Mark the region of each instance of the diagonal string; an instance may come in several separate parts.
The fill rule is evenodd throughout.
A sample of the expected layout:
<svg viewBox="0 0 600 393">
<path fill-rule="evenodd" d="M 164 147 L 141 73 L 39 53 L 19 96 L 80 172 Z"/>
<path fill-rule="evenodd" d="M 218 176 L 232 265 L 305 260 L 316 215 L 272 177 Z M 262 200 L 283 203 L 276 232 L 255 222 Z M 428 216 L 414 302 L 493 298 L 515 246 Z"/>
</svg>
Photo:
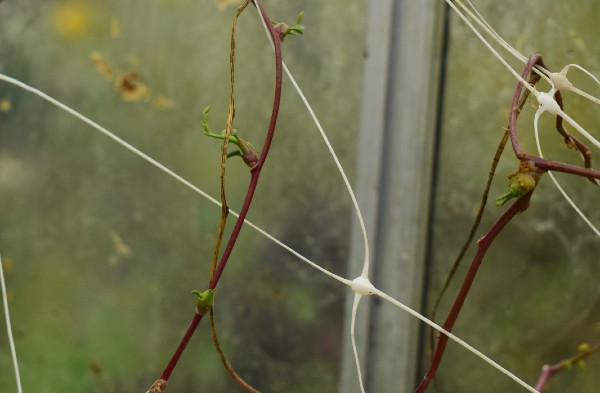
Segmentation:
<svg viewBox="0 0 600 393">
<path fill-rule="evenodd" d="M 13 78 L 0 73 L 0 79 L 8 83 L 12 84 L 36 95 L 49 102 L 99 131 L 120 145 L 164 172 L 214 204 L 220 207 L 220 202 L 202 190 L 168 168 L 98 124 L 90 119 L 64 104 L 39 90 Z M 353 281 L 337 275 L 331 272 L 305 257 L 297 251 L 288 246 L 256 225 L 245 219 L 246 224 L 281 247 L 311 266 L 332 278 L 348 286 L 353 287 Z M 383 293 L 377 290 L 376 294 L 410 314 L 420 319 L 442 333 L 446 334 L 445 330 L 419 313 L 390 296 Z M 503 373 L 510 376 L 521 385 L 525 383 L 482 353 L 475 350 L 473 353 Z M 464 342 L 452 334 L 447 334 L 449 338 L 463 346 L 465 346 Z M 234 211 L 229 212 L 236 217 L 239 215 Z M 535 393 L 535 390 L 529 390 Z"/>
<path fill-rule="evenodd" d="M 0 281 L 5 318 L 8 338 L 11 355 L 12 363 L 13 363 L 17 388 L 18 393 L 23 393 L 20 375 L 16 351 L 16 349 L 12 332 L 12 325 L 10 319 L 9 309 L 6 285 L 5 283 L 4 272 L 1 255 L 0 256 Z"/>
</svg>

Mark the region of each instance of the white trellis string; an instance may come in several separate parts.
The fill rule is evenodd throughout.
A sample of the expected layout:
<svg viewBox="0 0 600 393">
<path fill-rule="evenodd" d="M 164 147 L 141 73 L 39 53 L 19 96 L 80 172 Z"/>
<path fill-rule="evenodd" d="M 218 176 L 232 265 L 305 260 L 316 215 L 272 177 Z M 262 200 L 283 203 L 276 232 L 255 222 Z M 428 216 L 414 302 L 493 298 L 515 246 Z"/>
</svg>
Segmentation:
<svg viewBox="0 0 600 393">
<path fill-rule="evenodd" d="M 333 159 L 347 189 L 357 216 L 363 239 L 364 247 L 364 257 L 363 268 L 361 274 L 362 277 L 368 277 L 370 261 L 368 236 L 367 238 L 366 228 L 362 214 L 351 185 L 345 172 L 325 132 L 313 110 L 307 99 L 300 88 L 295 79 L 284 62 L 282 62 L 285 71 L 295 89 L 299 95 L 320 133 Z"/>
<path fill-rule="evenodd" d="M 0 73 L 0 80 L 7 82 L 34 94 L 54 105 L 105 135 L 120 145 L 159 169 L 217 206 L 221 207 L 221 202 L 170 169 L 105 128 L 87 117 L 59 101 L 37 89 L 9 76 Z M 349 281 L 325 269 L 301 255 L 301 254 L 274 237 L 248 220 L 244 220 L 246 224 L 254 229 L 291 253 L 325 274 L 345 284 L 349 284 Z M 238 217 L 238 213 L 232 210 L 228 210 L 233 216 Z"/>
<path fill-rule="evenodd" d="M 12 332 L 12 325 L 10 319 L 8 300 L 6 285 L 4 275 L 4 270 L 1 255 L 0 256 L 0 281 L 4 311 L 7 333 L 8 339 L 15 376 L 17 388 L 18 393 L 23 393 L 20 375 L 16 351 L 16 349 Z"/>
<path fill-rule="evenodd" d="M 478 38 L 488 49 L 509 71 L 518 80 L 533 94 L 537 97 L 541 94 L 546 94 L 539 92 L 523 79 L 508 63 L 491 45 L 456 6 L 451 0 L 445 0 L 447 4 L 451 7 L 468 26 Z M 488 22 L 482 22 L 458 0 L 456 0 L 458 4 L 488 32 L 499 44 L 503 46 L 512 54 L 520 60 L 525 57 L 505 42 L 505 40 L 501 39 L 494 30 L 490 28 Z M 564 111 L 560 110 L 555 113 L 560 116 L 575 128 L 587 139 L 597 147 L 600 148 L 600 142 L 589 133 L 567 114 Z M 570 83 L 566 78 L 566 71 L 561 76 L 566 82 L 561 83 L 563 88 L 573 90 L 579 94 L 584 93 L 583 96 L 595 102 L 600 102 L 598 99 L 578 89 L 572 89 Z M 587 75 L 592 77 L 596 81 L 598 81 L 591 73 L 579 65 L 569 65 L 576 67 Z M 541 74 L 554 88 L 555 85 L 549 76 L 553 74 L 555 79 L 560 74 L 555 73 L 548 76 Z M 539 72 L 536 66 L 533 71 Z"/>
<path fill-rule="evenodd" d="M 282 66 L 284 70 L 309 113 L 334 161 L 339 173 L 342 178 L 352 202 L 361 230 L 364 246 L 364 257 L 363 268 L 361 276 L 368 277 L 370 256 L 369 255 L 369 247 L 365 225 L 360 208 L 357 202 L 354 192 L 346 174 L 323 128 L 314 111 L 292 74 L 282 59 Z M 257 13 L 265 31 L 272 48 L 274 51 L 274 46 L 270 32 L 258 6 L 256 6 Z"/>
<path fill-rule="evenodd" d="M 548 175 L 549 175 L 552 181 L 559 191 L 571 206 L 581 218 L 596 235 L 600 238 L 600 232 L 583 212 L 579 208 L 575 203 L 569 196 L 563 188 L 559 183 L 553 174 L 552 171 L 548 171 Z M 537 148 L 539 156 L 543 158 L 543 154 L 540 141 L 538 128 L 539 118 L 544 111 L 543 106 L 539 106 L 541 107 L 536 111 L 534 118 L 534 134 Z"/>
<path fill-rule="evenodd" d="M 543 108 L 542 112 L 549 112 L 554 115 L 557 115 L 564 119 L 569 124 L 575 128 L 578 132 L 591 142 L 598 148 L 600 148 L 600 142 L 596 139 L 586 130 L 567 114 L 562 110 L 556 101 L 553 96 L 555 92 L 555 89 L 553 85 L 550 93 L 540 92 L 536 90 L 534 94 L 538 101 L 540 105 L 540 109 Z"/>
<path fill-rule="evenodd" d="M 507 69 L 516 79 L 522 82 L 525 87 L 533 93 L 536 90 L 516 72 L 508 63 L 491 45 L 473 25 L 468 19 L 456 6 L 451 0 L 445 0 L 446 2 L 467 25 L 471 30 L 478 38 L 488 49 Z"/>
<path fill-rule="evenodd" d="M 359 220 L 365 246 L 365 258 L 361 275 L 354 280 L 351 286 L 355 293 L 352 309 L 351 326 L 351 336 L 352 344 L 357 370 L 361 392 L 365 392 L 363 384 L 359 357 L 357 351 L 354 332 L 356 314 L 360 299 L 364 295 L 378 292 L 361 293 L 364 285 L 376 290 L 368 280 L 369 261 L 368 246 L 368 241 L 365 227 L 361 212 L 355 197 L 353 190 L 341 165 L 338 158 L 312 108 L 302 91 L 284 62 L 282 60 L 282 65 L 294 87 L 311 116 L 321 135 L 343 179 L 349 194 L 352 200 L 354 208 Z M 483 359 L 488 363 L 530 391 L 537 392 L 534 388 L 530 386 L 521 380 L 512 373 L 501 366 L 461 340 L 457 337 L 451 334 L 446 335 L 467 349 Z M 410 314 L 417 317 L 428 324 L 435 329 L 446 334 L 446 330 L 436 324 L 407 306 L 394 299 L 392 303 L 405 311 L 410 310 Z M 262 23 L 269 41 L 274 49 L 272 38 L 260 11 L 256 6 L 259 18 Z M 378 290 L 381 297 L 388 301 L 393 298 L 388 295 L 383 297 L 384 293 Z M 354 285 L 359 281 L 359 289 Z M 517 78 L 521 77 L 515 72 Z"/>
<path fill-rule="evenodd" d="M 64 110 L 97 129 L 131 151 L 165 172 L 217 205 L 221 205 L 218 201 L 153 159 L 114 135 L 90 120 L 86 118 L 70 108 L 39 91 L 21 83 L 9 77 L 0 74 L 0 79 L 7 81 L 37 94 Z M 338 167 L 351 196 L 357 212 L 364 233 L 364 224 L 353 193 L 346 176 L 336 155 L 313 111 L 291 74 L 285 63 L 284 68 L 288 76 L 297 90 L 316 124 Z M 276 243 L 322 272 L 339 281 L 350 286 L 350 281 L 334 274 L 305 258 L 300 254 L 287 246 L 250 222 L 246 221 L 247 224 Z M 365 270 L 364 268 L 361 277 L 367 277 L 368 269 L 368 246 L 365 235 Z M 413 311 L 415 316 L 420 316 L 420 319 L 429 321 L 426 318 Z M 452 334 L 447 335 L 458 343 L 459 341 Z M 433 323 L 433 327 L 447 334 L 438 326 Z M 491 365 L 496 364 L 490 359 L 486 359 Z M 590 136 L 585 136 L 591 140 L 594 138 Z M 478 33 L 479 39 L 483 39 Z M 568 122 L 571 119 L 565 117 Z M 232 215 L 237 215 L 234 211 Z M 388 300 L 394 299 L 390 297 Z M 512 375 L 508 372 L 507 375 Z M 492 51 L 494 50 L 488 46 Z M 514 379 L 518 382 L 520 380 Z M 582 134 L 585 134 L 585 130 Z"/>
<path fill-rule="evenodd" d="M 342 178 L 353 205 L 360 227 L 363 240 L 364 252 L 363 268 L 359 277 L 368 280 L 369 267 L 370 263 L 369 248 L 369 244 L 364 221 L 352 187 L 340 162 L 324 130 L 315 113 L 292 74 L 282 59 L 282 66 L 284 70 L 309 113 L 319 132 L 331 156 L 334 161 L 339 173 Z M 360 359 L 357 350 L 355 337 L 354 333 L 357 308 L 361 297 L 358 293 L 355 293 L 352 309 L 351 326 L 351 340 L 361 392 L 365 393 L 360 364 Z M 273 41 L 273 38 L 258 6 L 256 6 L 257 13 L 273 50 L 275 49 Z"/>
<path fill-rule="evenodd" d="M 595 146 L 600 148 L 600 142 L 561 109 L 553 98 L 553 94 L 542 93 L 531 89 L 529 83 L 524 83 L 525 87 L 530 89 L 540 103 L 540 108 L 536 111 L 534 123 L 534 131 L 540 158 L 542 155 L 537 128 L 539 117 L 545 110 L 561 117 L 571 125 Z M 600 99 L 572 85 L 566 76 L 570 67 L 574 67 L 584 73 L 600 86 L 600 81 L 590 72 L 577 64 L 569 64 L 558 73 L 552 73 L 547 70 L 533 66 L 533 70 L 545 79 L 556 89 L 571 91 L 599 105 Z M 478 11 L 470 0 L 466 0 L 472 11 L 467 8 L 460 0 L 454 0 L 460 7 L 497 42 L 516 58 L 523 62 L 527 61 L 526 57 L 506 42 L 489 24 Z M 548 172 L 552 181 L 567 202 L 594 233 L 600 237 L 600 232 L 569 196 L 552 173 Z M 480 35 L 472 24 L 450 0 L 445 0 L 449 5 L 496 57 L 501 58 L 498 52 Z M 512 74 L 517 74 L 506 62 L 502 61 Z M 518 77 L 519 80 L 523 82 L 522 78 Z"/>
<path fill-rule="evenodd" d="M 363 296 L 356 292 L 354 294 L 353 303 L 351 311 L 351 343 L 355 361 L 359 383 L 361 393 L 365 393 L 364 383 L 363 381 L 361 368 L 360 359 L 357 348 L 355 336 L 355 326 L 356 316 L 359 304 L 362 297 Z"/>
<path fill-rule="evenodd" d="M 585 74 L 590 78 L 597 84 L 600 85 L 600 81 L 590 72 L 586 69 L 582 67 L 577 64 L 568 64 L 558 73 L 554 73 L 550 74 L 550 77 L 554 83 L 557 88 L 563 90 L 569 90 L 580 95 L 585 98 L 597 104 L 600 104 L 600 99 L 586 92 L 581 90 L 576 87 L 569 81 L 567 77 L 567 73 L 570 67 L 574 67 Z"/>
<path fill-rule="evenodd" d="M 554 86 L 562 91 L 569 90 L 597 104 L 600 104 L 600 99 L 576 87 L 569 82 L 566 76 L 567 71 L 570 67 L 574 67 L 584 73 L 598 84 L 600 83 L 596 77 L 589 71 L 577 64 L 567 64 L 560 73 L 554 73 L 542 68 L 534 67 L 532 70 L 542 77 L 551 84 L 554 83 Z M 462 9 L 498 43 L 516 58 L 525 64 L 527 61 L 527 57 L 518 51 L 504 40 L 491 26 L 479 12 L 470 0 L 465 1 L 471 7 L 471 11 L 459 0 L 454 0 Z M 470 22 L 465 19 L 463 19 L 469 26 Z M 457 9 L 453 9 L 458 13 L 461 14 Z M 444 0 L 447 2 L 451 0 Z"/>
<path fill-rule="evenodd" d="M 404 311 L 425 323 L 436 330 L 442 333 L 489 364 L 494 368 L 504 374 L 527 390 L 533 393 L 541 393 L 519 378 L 514 374 L 469 344 L 452 333 L 444 329 L 444 328 L 403 304 L 389 295 L 377 289 L 376 288 L 374 294 L 404 310 Z"/>
<path fill-rule="evenodd" d="M 90 119 L 64 104 L 39 90 L 13 78 L 0 73 L 0 79 L 32 93 L 47 101 L 99 131 L 117 143 L 161 170 L 216 205 L 220 207 L 220 202 L 196 186 L 157 161 Z M 414 316 L 420 319 L 435 329 L 447 335 L 451 339 L 502 372 L 521 385 L 525 387 L 526 383 L 482 353 L 467 344 L 456 336 L 446 331 L 438 325 L 428 319 L 392 297 L 378 290 L 374 293 Z M 334 279 L 352 288 L 357 292 L 357 287 L 353 284 L 356 280 L 352 281 L 337 275 L 313 262 L 251 222 L 246 220 L 246 224 L 311 266 Z M 530 387 L 527 389 L 534 393 L 540 393 Z M 237 217 L 237 213 L 230 210 L 231 214 Z"/>
</svg>

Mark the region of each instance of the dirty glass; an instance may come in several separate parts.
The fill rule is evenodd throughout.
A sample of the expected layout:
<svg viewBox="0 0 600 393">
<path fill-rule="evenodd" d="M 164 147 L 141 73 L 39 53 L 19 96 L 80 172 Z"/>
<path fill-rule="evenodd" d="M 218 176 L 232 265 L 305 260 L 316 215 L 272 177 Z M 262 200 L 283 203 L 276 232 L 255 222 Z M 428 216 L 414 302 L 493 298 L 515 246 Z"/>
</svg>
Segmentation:
<svg viewBox="0 0 600 393">
<path fill-rule="evenodd" d="M 194 313 L 193 289 L 203 290 L 207 286 L 212 249 L 220 212 L 219 208 L 98 132 L 41 99 L 5 83 L 0 83 L 0 250 L 6 272 L 13 326 L 24 388 L 32 392 L 143 392 L 161 373 Z M 202 135 L 202 109 L 211 104 L 209 123 L 215 132 L 224 128 L 227 108 L 230 24 L 238 1 L 210 0 L 132 0 L 126 1 L 26 0 L 0 2 L 0 71 L 32 85 L 90 117 L 213 196 L 218 196 L 220 142 Z M 273 392 L 336 391 L 340 354 L 344 288 L 305 265 L 251 229 L 244 229 L 216 295 L 216 315 L 223 347 L 239 373 L 261 390 Z M 286 80 L 278 131 L 248 219 L 337 274 L 344 274 L 351 216 L 349 199 L 316 130 L 290 83 Z M 265 1 L 272 19 L 290 22 L 304 9 L 305 36 L 285 38 L 284 58 L 312 103 L 352 177 L 358 119 L 366 1 Z M 235 128 L 259 148 L 270 116 L 274 71 L 272 51 L 252 6 L 242 16 L 238 25 Z M 172 377 L 168 392 L 223 392 L 237 389 L 221 366 L 210 341 L 207 321 L 203 321 Z M 238 211 L 248 182 L 248 170 L 239 159 L 229 159 L 228 198 L 231 209 Z M 0 329 L 0 379 L 3 391 L 15 391 L 4 323 Z"/>
<path fill-rule="evenodd" d="M 546 174 L 533 196 L 529 209 L 514 220 L 495 242 L 484 260 L 454 332 L 533 385 L 543 364 L 553 364 L 577 354 L 580 344 L 597 344 L 600 315 L 599 258 L 600 242 L 561 196 Z M 428 303 L 433 303 L 473 221 L 493 156 L 507 122 L 515 80 L 455 15 L 451 15 L 439 164 L 431 250 L 433 260 Z M 507 1 L 479 0 L 473 2 L 497 32 L 526 56 L 536 53 L 542 54 L 546 65 L 556 72 L 568 63 L 577 63 L 598 75 L 600 71 L 600 48 L 597 44 L 600 4 L 595 0 L 549 1 Z M 514 392 L 521 388 L 455 344 L 450 343 L 438 375 L 437 384 L 441 392 Z M 591 371 L 600 367 L 598 355 L 587 359 L 587 371 L 576 367 L 553 378 L 547 392 L 594 392 L 599 385 L 598 373 Z M 497 169 L 497 178 L 491 190 L 487 210 L 475 238 L 481 237 L 505 209 L 494 206 L 494 200 L 507 191 L 507 175 L 516 169 L 518 163 L 508 145 Z M 569 194 L 596 225 L 600 224 L 599 190 L 585 179 L 557 175 Z M 552 120 L 546 113 L 541 124 L 540 132 L 545 156 L 580 165 L 581 161 L 575 152 L 567 149 L 553 127 Z M 597 131 L 600 118 L 598 106 L 567 92 L 564 96 L 566 111 L 592 132 Z M 526 151 L 536 153 L 533 135 L 534 102 L 527 103 L 519 123 L 522 142 Z M 438 320 L 443 321 L 476 249 L 472 244 L 438 313 Z M 597 96 L 600 87 L 581 73 L 570 71 L 569 76 L 585 90 Z M 524 65 L 511 60 L 512 65 L 520 72 Z M 592 153 L 597 163 L 599 152 L 596 148 Z"/>
</svg>

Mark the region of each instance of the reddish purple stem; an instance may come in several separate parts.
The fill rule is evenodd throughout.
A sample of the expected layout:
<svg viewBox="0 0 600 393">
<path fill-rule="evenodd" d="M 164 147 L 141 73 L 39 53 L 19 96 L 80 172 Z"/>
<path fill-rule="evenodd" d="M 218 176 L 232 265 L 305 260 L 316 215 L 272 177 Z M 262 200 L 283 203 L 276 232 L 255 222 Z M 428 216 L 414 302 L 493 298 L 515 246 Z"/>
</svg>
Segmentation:
<svg viewBox="0 0 600 393">
<path fill-rule="evenodd" d="M 559 133 L 564 137 L 565 141 L 575 147 L 582 155 L 584 159 L 584 167 L 577 166 L 529 155 L 522 150 L 517 136 L 517 120 L 522 107 L 520 101 L 522 100 L 523 83 L 518 80 L 512 100 L 508 129 L 513 149 L 518 159 L 523 163 L 527 163 L 536 168 L 541 173 L 551 170 L 588 177 L 595 185 L 600 177 L 600 172 L 595 170 L 591 169 L 591 156 L 588 148 L 564 129 L 562 118 L 556 117 L 556 127 Z M 451 309 L 443 326 L 447 331 L 451 331 L 461 310 L 483 258 L 495 238 L 515 215 L 527 209 L 529 205 L 530 198 L 533 190 L 518 199 L 511 206 L 496 222 L 485 236 L 478 241 L 478 249 Z M 447 335 L 441 334 L 429 369 L 415 393 L 420 393 L 424 392 L 435 375 L 442 359 L 448 340 Z M 531 73 L 530 82 L 533 86 L 539 81 L 540 76 L 532 72 L 532 68 L 547 69 L 542 60 L 541 55 L 537 54 L 530 57 L 521 76 L 524 80 Z M 554 97 L 562 110 L 563 107 L 562 98 L 558 90 Z M 541 378 L 549 378 L 543 373 Z M 527 91 L 523 96 L 526 97 Z"/>
<path fill-rule="evenodd" d="M 535 167 L 543 171 L 554 171 L 568 173 L 581 176 L 585 176 L 595 184 L 598 182 L 593 179 L 600 179 L 600 172 L 595 170 L 591 169 L 591 158 L 589 149 L 575 137 L 567 133 L 563 126 L 563 121 L 561 117 L 557 116 L 556 123 L 556 127 L 560 134 L 578 150 L 582 155 L 584 159 L 584 167 L 577 166 L 550 160 L 528 154 L 523 151 L 518 140 L 517 127 L 517 121 L 520 111 L 519 101 L 523 90 L 523 83 L 518 80 L 512 99 L 512 106 L 509 119 L 509 132 L 512 145 L 516 156 L 522 161 L 529 161 L 533 163 Z M 535 54 L 530 57 L 521 75 L 522 79 L 526 79 L 534 67 L 547 69 L 540 54 Z M 563 103 L 560 91 L 557 91 L 554 97 L 562 110 L 563 108 Z M 539 79 L 538 74 L 532 73 L 530 83 L 535 85 Z"/>
<path fill-rule="evenodd" d="M 190 324 L 171 359 L 162 374 L 160 378 L 167 382 L 172 372 L 178 363 L 179 360 L 202 318 L 202 314 L 195 313 L 193 318 Z"/>
<path fill-rule="evenodd" d="M 266 134 L 261 153 L 257 162 L 251 169 L 251 176 L 247 192 L 237 220 L 234 227 L 216 270 L 209 283 L 208 289 L 214 290 L 218 283 L 226 266 L 232 251 L 238 238 L 251 204 L 258 182 L 259 177 L 271 145 L 275 131 L 280 105 L 282 85 L 282 62 L 280 34 L 274 29 L 270 19 L 262 6 L 258 0 L 253 0 L 253 4 L 257 6 L 273 40 L 275 52 L 275 70 L 276 74 L 275 83 L 275 87 L 271 117 L 268 130 Z M 189 341 L 193 335 L 204 314 L 195 313 L 193 318 L 187 330 L 161 376 L 161 380 L 166 383 L 169 379 Z"/>
<path fill-rule="evenodd" d="M 273 39 L 276 63 L 276 73 L 275 90 L 273 102 L 272 111 L 269 127 L 263 144 L 263 148 L 257 163 L 252 167 L 250 183 L 241 209 L 233 230 L 222 256 L 209 285 L 209 289 L 215 289 L 226 265 L 236 242 L 251 204 L 256 188 L 260 174 L 270 148 L 274 134 L 280 105 L 282 82 L 282 61 L 280 36 L 279 32 L 275 30 L 263 7 L 258 1 L 254 0 L 254 4 L 258 7 Z"/>
<path fill-rule="evenodd" d="M 538 379 L 535 386 L 535 389 L 541 392 L 547 384 L 550 378 L 555 374 L 561 371 L 569 368 L 575 364 L 582 361 L 589 356 L 596 352 L 600 350 L 600 345 L 596 345 L 593 347 L 584 349 L 580 349 L 578 354 L 575 355 L 568 359 L 563 360 L 553 365 L 546 365 L 542 367 L 542 370 Z"/>
<path fill-rule="evenodd" d="M 479 239 L 478 244 L 478 248 L 457 296 L 444 324 L 443 328 L 450 332 L 454 325 L 470 289 L 478 270 L 485 255 L 490 246 L 496 237 L 510 221 L 517 214 L 524 211 L 528 208 L 532 191 L 516 200 L 493 225 L 486 235 Z M 434 377 L 441 362 L 448 340 L 448 336 L 441 334 L 429 369 L 420 385 L 416 389 L 415 393 L 420 393 L 424 392 Z"/>
</svg>

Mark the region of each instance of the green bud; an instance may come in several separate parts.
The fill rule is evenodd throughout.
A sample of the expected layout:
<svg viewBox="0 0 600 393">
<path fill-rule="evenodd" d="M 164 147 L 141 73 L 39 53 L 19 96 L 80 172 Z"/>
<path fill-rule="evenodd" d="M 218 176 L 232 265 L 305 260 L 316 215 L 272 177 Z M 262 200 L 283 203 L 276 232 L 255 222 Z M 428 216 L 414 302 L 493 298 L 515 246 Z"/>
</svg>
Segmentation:
<svg viewBox="0 0 600 393">
<path fill-rule="evenodd" d="M 535 172 L 519 170 L 509 176 L 509 189 L 507 193 L 500 197 L 495 202 L 497 206 L 503 206 L 509 199 L 518 198 L 534 190 L 537 184 L 537 176 Z"/>
<path fill-rule="evenodd" d="M 578 351 L 584 353 L 589 352 L 590 350 L 590 345 L 587 343 L 583 343 L 578 346 Z"/>
<path fill-rule="evenodd" d="M 301 24 L 304 16 L 304 11 L 299 13 L 294 25 L 290 27 L 288 24 L 281 22 L 272 22 L 275 28 L 279 33 L 282 41 L 286 36 L 291 35 L 303 35 L 304 31 L 304 26 Z"/>
<path fill-rule="evenodd" d="M 208 289 L 202 293 L 197 290 L 194 290 L 191 292 L 199 297 L 196 301 L 196 312 L 201 315 L 205 314 L 212 308 L 214 295 L 214 290 Z"/>
<path fill-rule="evenodd" d="M 205 107 L 202 114 L 202 127 L 204 131 L 205 134 L 208 135 L 212 134 L 212 133 L 208 125 L 208 114 L 211 108 L 210 105 L 206 107 Z"/>
</svg>

